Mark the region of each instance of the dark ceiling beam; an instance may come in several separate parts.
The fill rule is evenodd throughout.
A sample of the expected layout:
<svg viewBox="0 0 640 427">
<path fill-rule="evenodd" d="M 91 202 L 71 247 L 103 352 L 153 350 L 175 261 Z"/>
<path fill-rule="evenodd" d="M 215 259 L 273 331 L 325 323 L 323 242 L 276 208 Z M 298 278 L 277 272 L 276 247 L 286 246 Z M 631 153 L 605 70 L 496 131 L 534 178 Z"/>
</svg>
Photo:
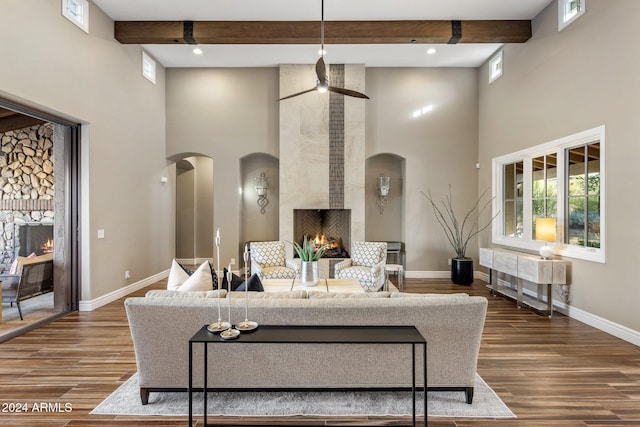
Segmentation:
<svg viewBox="0 0 640 427">
<path fill-rule="evenodd" d="M 457 43 L 524 43 L 532 36 L 531 21 L 525 20 L 442 21 L 428 20 L 413 20 L 409 21 L 325 21 L 325 44 L 396 44 L 413 43 L 434 44 Z M 320 21 L 115 21 L 115 39 L 124 44 L 315 44 L 320 42 Z"/>
<path fill-rule="evenodd" d="M 46 122 L 41 120 L 15 112 L 1 108 L 0 109 L 0 133 L 2 133 L 18 129 L 21 129 L 41 124 Z"/>
</svg>

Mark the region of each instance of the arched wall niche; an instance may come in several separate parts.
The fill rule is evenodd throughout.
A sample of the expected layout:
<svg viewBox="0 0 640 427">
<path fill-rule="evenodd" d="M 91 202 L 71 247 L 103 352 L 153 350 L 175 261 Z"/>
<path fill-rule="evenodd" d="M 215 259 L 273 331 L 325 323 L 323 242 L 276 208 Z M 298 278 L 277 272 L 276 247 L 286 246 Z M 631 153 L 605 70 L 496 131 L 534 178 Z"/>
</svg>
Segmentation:
<svg viewBox="0 0 640 427">
<path fill-rule="evenodd" d="M 366 160 L 365 183 L 366 226 L 365 231 L 366 240 L 370 241 L 405 242 L 405 200 L 404 187 L 406 159 L 400 156 L 389 153 L 382 153 L 370 157 Z M 382 213 L 378 204 L 377 179 L 380 176 L 390 176 L 390 191 Z"/>
<path fill-rule="evenodd" d="M 214 255 L 214 245 L 213 241 L 214 233 L 213 227 L 214 219 L 213 212 L 214 202 L 213 161 L 211 157 L 193 153 L 184 153 L 169 159 L 175 162 L 176 175 L 175 179 L 176 187 L 176 240 L 175 256 L 178 260 L 194 264 L 213 259 Z"/>
<path fill-rule="evenodd" d="M 252 153 L 240 159 L 241 204 L 240 246 L 252 241 L 267 241 L 279 239 L 279 159 L 267 153 Z M 258 204 L 258 196 L 256 190 L 255 179 L 260 177 L 263 172 L 268 182 L 267 196 L 268 203 L 264 208 L 264 213 L 261 213 L 261 208 Z M 244 250 L 241 246 L 240 253 Z"/>
</svg>

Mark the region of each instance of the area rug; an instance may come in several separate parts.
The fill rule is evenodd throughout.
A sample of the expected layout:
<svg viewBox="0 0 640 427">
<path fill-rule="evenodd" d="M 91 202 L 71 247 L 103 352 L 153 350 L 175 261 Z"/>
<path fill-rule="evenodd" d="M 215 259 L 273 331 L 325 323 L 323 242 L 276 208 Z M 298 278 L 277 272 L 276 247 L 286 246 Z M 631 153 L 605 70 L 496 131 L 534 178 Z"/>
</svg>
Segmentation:
<svg viewBox="0 0 640 427">
<path fill-rule="evenodd" d="M 285 416 L 298 415 L 321 416 L 399 416 L 410 415 L 412 411 L 412 400 L 410 392 L 357 392 L 208 392 L 208 415 L 229 416 Z M 188 393 L 167 392 L 150 394 L 149 404 L 141 405 L 140 399 L 137 374 L 135 374 L 93 410 L 90 414 L 114 415 L 157 416 L 188 416 Z M 471 405 L 466 404 L 463 392 L 428 392 L 428 416 L 432 417 L 517 418 L 480 376 L 476 376 L 474 399 Z M 194 393 L 194 414 L 203 415 L 203 393 Z M 418 392 L 419 398 L 416 409 L 418 415 L 423 415 L 422 393 Z"/>
</svg>

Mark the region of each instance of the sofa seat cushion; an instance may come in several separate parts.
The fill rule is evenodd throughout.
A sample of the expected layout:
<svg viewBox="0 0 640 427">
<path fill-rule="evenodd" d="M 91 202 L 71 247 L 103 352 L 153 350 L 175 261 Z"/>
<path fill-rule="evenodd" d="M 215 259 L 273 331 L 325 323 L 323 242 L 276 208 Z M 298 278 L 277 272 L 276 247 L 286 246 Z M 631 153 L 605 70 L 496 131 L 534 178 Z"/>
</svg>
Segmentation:
<svg viewBox="0 0 640 427">
<path fill-rule="evenodd" d="M 219 294 L 221 299 L 227 297 L 227 291 L 223 289 L 221 290 L 197 291 L 186 291 L 164 290 L 151 290 L 146 293 L 144 297 L 155 297 L 178 298 L 218 298 Z"/>
<path fill-rule="evenodd" d="M 389 298 L 391 293 L 387 292 L 362 292 L 358 293 L 338 292 L 308 291 L 308 299 L 335 299 L 358 298 Z"/>
<path fill-rule="evenodd" d="M 287 291 L 277 292 L 260 292 L 252 291 L 248 291 L 246 297 L 252 299 L 307 299 L 307 291 L 303 290 L 294 290 L 296 291 L 285 292 Z M 237 291 L 235 292 L 231 292 L 228 294 L 230 298 L 245 298 L 245 291 Z"/>
</svg>

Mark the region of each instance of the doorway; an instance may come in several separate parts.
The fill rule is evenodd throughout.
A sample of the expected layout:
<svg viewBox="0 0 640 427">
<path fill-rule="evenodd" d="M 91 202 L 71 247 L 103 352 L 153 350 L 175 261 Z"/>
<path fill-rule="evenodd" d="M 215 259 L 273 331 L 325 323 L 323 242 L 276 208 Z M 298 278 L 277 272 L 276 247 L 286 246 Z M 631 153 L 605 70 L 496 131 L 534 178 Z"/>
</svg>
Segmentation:
<svg viewBox="0 0 640 427">
<path fill-rule="evenodd" d="M 0 98 L 0 229 L 0 279 L 3 283 L 0 331 L 0 342 L 18 335 L 63 316 L 78 308 L 78 257 L 77 252 L 79 152 L 79 125 L 68 121 Z"/>
</svg>

